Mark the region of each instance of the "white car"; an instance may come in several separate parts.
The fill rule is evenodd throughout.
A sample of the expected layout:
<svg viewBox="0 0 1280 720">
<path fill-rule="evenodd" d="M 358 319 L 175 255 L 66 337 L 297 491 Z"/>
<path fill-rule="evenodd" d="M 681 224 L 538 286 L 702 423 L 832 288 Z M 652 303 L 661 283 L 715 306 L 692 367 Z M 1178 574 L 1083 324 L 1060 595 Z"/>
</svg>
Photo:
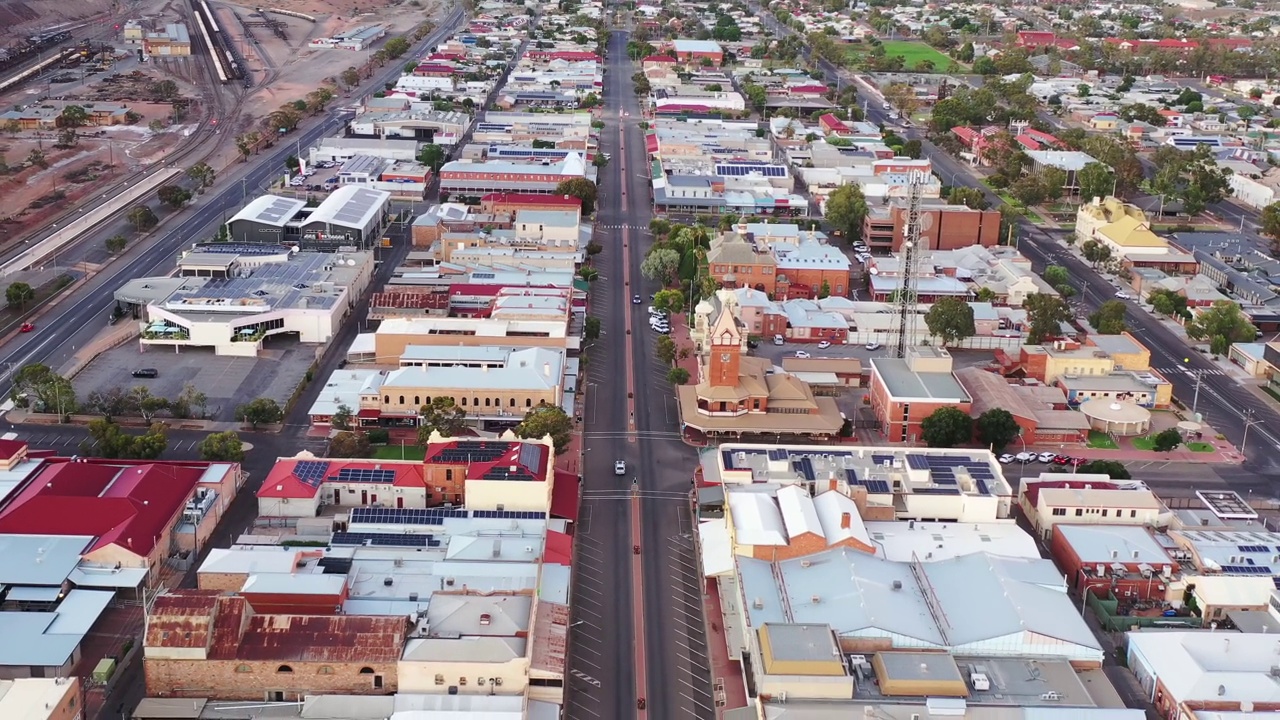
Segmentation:
<svg viewBox="0 0 1280 720">
<path fill-rule="evenodd" d="M 826 349 L 832 346 L 830 341 L 823 340 L 817 344 L 817 349 Z"/>
<path fill-rule="evenodd" d="M 800 351 L 796 351 L 794 357 L 798 359 L 811 359 L 811 354 L 805 351 L 801 350 Z"/>
<path fill-rule="evenodd" d="M 1052 463 L 1057 456 L 1057 454 L 1052 452 L 1042 452 L 1038 457 L 1039 462 L 1044 463 Z"/>
<path fill-rule="evenodd" d="M 1122 300 L 1128 300 L 1132 299 L 1132 295 L 1128 293 L 1124 292 L 1117 292 L 1115 295 L 1116 298 Z"/>
<path fill-rule="evenodd" d="M 1025 463 L 1029 463 L 1035 461 L 1038 456 L 1034 453 L 1025 451 L 1016 454 L 1015 458 L 1018 462 Z"/>
<path fill-rule="evenodd" d="M 889 110 L 891 107 L 890 103 L 886 102 L 882 102 L 882 109 L 887 110 Z"/>
<path fill-rule="evenodd" d="M 870 342 L 865 345 L 865 349 L 869 351 L 874 351 L 879 349 L 883 346 L 877 342 Z"/>
<path fill-rule="evenodd" d="M 640 295 L 636 294 L 637 295 L 633 295 L 632 303 L 637 305 L 642 304 L 643 300 L 642 300 Z"/>
<path fill-rule="evenodd" d="M 621 460 L 615 460 L 614 471 L 616 476 L 621 476 L 626 474 L 626 465 L 625 461 Z"/>
<path fill-rule="evenodd" d="M 1015 456 L 1011 454 L 1006 453 L 1002 454 L 998 457 L 998 461 L 1003 464 L 1009 464 L 1015 461 Z"/>
<path fill-rule="evenodd" d="M 654 306 L 649 306 L 647 309 L 648 314 L 653 317 L 666 317 L 667 315 L 666 311 L 659 310 L 653 307 Z"/>
</svg>

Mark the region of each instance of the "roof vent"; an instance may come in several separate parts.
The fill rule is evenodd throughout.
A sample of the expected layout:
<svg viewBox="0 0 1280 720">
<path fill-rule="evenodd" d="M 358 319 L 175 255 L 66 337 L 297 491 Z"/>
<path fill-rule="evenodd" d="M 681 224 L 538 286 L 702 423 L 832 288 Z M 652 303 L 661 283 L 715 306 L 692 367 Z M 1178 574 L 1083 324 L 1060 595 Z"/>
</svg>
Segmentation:
<svg viewBox="0 0 1280 720">
<path fill-rule="evenodd" d="M 819 604 L 821 601 L 821 597 L 816 594 L 811 596 L 811 602 L 814 604 Z"/>
<path fill-rule="evenodd" d="M 903 586 L 901 580 L 893 580 L 892 583 L 892 589 L 895 591 L 900 591 Z"/>
</svg>

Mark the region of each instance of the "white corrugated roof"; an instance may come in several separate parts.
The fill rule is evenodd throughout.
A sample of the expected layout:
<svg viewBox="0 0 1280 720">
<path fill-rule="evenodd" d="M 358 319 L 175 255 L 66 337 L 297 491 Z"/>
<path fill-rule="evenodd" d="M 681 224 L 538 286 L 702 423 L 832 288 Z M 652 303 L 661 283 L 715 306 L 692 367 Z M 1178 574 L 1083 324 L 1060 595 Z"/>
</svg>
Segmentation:
<svg viewBox="0 0 1280 720">
<path fill-rule="evenodd" d="M 854 539 L 866 545 L 871 545 L 869 534 L 855 502 L 850 498 L 836 491 L 829 490 L 813 498 L 813 504 L 819 518 L 824 535 L 829 545 L 848 539 Z M 842 518 L 847 513 L 851 520 L 848 528 L 842 527 Z"/>
<path fill-rule="evenodd" d="M 814 506 L 813 498 L 809 496 L 807 491 L 796 485 L 789 485 L 779 489 L 776 494 L 778 504 L 789 539 L 808 532 L 823 538 L 823 529 Z"/>
<path fill-rule="evenodd" d="M 1280 682 L 1270 675 L 1280 643 L 1280 638 L 1273 634 L 1211 633 L 1200 631 L 1170 632 L 1131 632 L 1127 634 L 1131 666 L 1143 665 L 1162 685 L 1175 702 L 1195 701 L 1273 703 L 1280 702 Z"/>
<path fill-rule="evenodd" d="M 702 551 L 702 564 L 704 575 L 710 577 L 729 574 L 733 569 L 733 555 L 727 527 L 723 519 L 714 519 L 701 522 L 699 526 L 700 543 Z"/>
<path fill-rule="evenodd" d="M 732 517 L 736 542 L 741 545 L 771 545 L 784 546 L 788 544 L 788 537 L 781 513 L 771 494 L 754 491 L 745 492 L 730 490 L 728 494 L 728 505 Z"/>
</svg>

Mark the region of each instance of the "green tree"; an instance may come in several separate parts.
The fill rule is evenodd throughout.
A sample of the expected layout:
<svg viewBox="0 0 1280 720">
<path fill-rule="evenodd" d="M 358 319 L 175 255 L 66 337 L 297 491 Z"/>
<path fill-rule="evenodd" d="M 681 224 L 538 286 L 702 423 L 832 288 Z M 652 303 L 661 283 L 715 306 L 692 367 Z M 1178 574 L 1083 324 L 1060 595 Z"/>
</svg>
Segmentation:
<svg viewBox="0 0 1280 720">
<path fill-rule="evenodd" d="M 1131 479 L 1131 474 L 1125 465 L 1119 461 L 1111 460 L 1093 460 L 1077 467 L 1076 472 L 1082 474 L 1098 474 L 1107 475 L 1114 480 L 1126 480 Z"/>
<path fill-rule="evenodd" d="M 1072 316 L 1069 306 L 1058 297 L 1048 294 L 1036 293 L 1027 297 L 1024 303 L 1028 318 L 1028 326 L 1027 343 L 1033 345 L 1043 343 L 1047 338 L 1056 337 L 1061 333 L 1060 324 L 1069 321 Z"/>
<path fill-rule="evenodd" d="M 598 279 L 599 275 L 599 272 L 594 266 L 584 265 L 578 269 L 577 275 L 583 280 L 590 283 Z"/>
<path fill-rule="evenodd" d="M 430 167 L 433 173 L 438 173 L 443 165 L 446 161 L 447 155 L 445 150 L 442 146 L 432 143 L 424 144 L 418 155 L 418 161 L 424 165 Z"/>
<path fill-rule="evenodd" d="M 216 178 L 216 174 L 212 167 L 205 162 L 201 161 L 187 169 L 187 175 L 198 183 L 198 188 L 202 190 L 213 185 Z"/>
<path fill-rule="evenodd" d="M 329 456 L 337 458 L 362 458 L 369 457 L 371 453 L 371 442 L 369 437 L 366 433 L 350 431 L 343 431 L 336 434 L 330 439 L 329 448 Z"/>
<path fill-rule="evenodd" d="M 1189 319 L 1190 315 L 1186 296 L 1165 288 L 1159 288 L 1150 292 L 1147 297 L 1148 302 L 1152 305 L 1154 311 L 1165 316 Z"/>
<path fill-rule="evenodd" d="M 677 354 L 677 349 L 674 341 L 667 335 L 660 335 L 656 341 L 655 346 L 655 355 L 660 361 L 666 365 L 670 365 L 675 361 Z"/>
<path fill-rule="evenodd" d="M 89 115 L 83 106 L 73 104 L 64 107 L 58 118 L 58 124 L 64 127 L 75 128 L 84 126 L 89 121 Z"/>
<path fill-rule="evenodd" d="M 157 189 L 157 195 L 160 201 L 172 208 L 176 209 L 180 207 L 192 198 L 192 193 L 188 190 L 180 186 L 171 184 L 166 184 Z"/>
<path fill-rule="evenodd" d="M 979 288 L 975 296 L 975 299 L 980 302 L 990 303 L 995 301 L 997 298 L 995 291 L 988 287 L 983 286 Z"/>
<path fill-rule="evenodd" d="M 156 459 L 163 453 L 167 446 L 166 428 L 163 423 L 153 423 L 145 434 L 136 436 L 125 433 L 118 424 L 104 418 L 90 421 L 88 428 L 89 432 L 89 439 L 81 443 L 81 453 L 87 455 L 96 455 L 104 458 L 117 459 Z"/>
<path fill-rule="evenodd" d="M 1041 186 L 1045 202 L 1056 202 L 1060 200 L 1064 194 L 1065 190 L 1065 186 L 1068 180 L 1067 174 L 1064 170 L 1054 167 L 1049 167 L 1044 169 L 1040 176 Z"/>
<path fill-rule="evenodd" d="M 332 427 L 341 430 L 348 430 L 352 428 L 353 421 L 355 417 L 355 413 L 349 405 L 343 404 L 339 404 L 335 412 L 331 418 Z"/>
<path fill-rule="evenodd" d="M 839 187 L 829 195 L 825 205 L 825 218 L 833 229 L 839 230 L 849 239 L 861 239 L 863 222 L 868 212 L 868 205 L 860 186 L 855 183 L 850 183 Z"/>
<path fill-rule="evenodd" d="M 7 304 L 11 307 L 17 306 L 20 309 L 25 309 L 25 305 L 33 299 L 35 294 L 33 288 L 26 282 L 18 281 L 8 285 L 5 292 Z"/>
<path fill-rule="evenodd" d="M 973 336 L 976 332 L 973 309 L 968 302 L 959 298 L 943 297 L 936 300 L 925 316 L 925 322 L 931 335 L 941 339 L 944 346 L 949 345 Z"/>
<path fill-rule="evenodd" d="M 1153 449 L 1157 452 L 1170 452 L 1182 444 L 1182 436 L 1176 428 L 1167 428 L 1151 437 Z"/>
<path fill-rule="evenodd" d="M 654 245 L 648 252 L 641 264 L 641 273 L 645 278 L 658 281 L 665 285 L 671 284 L 675 278 L 681 262 L 681 253 L 675 249 Z"/>
<path fill-rule="evenodd" d="M 968 443 L 973 438 L 973 422 L 969 415 L 956 407 L 940 407 L 934 411 L 921 422 L 921 439 L 930 447 L 949 448 Z"/>
<path fill-rule="evenodd" d="M 147 387 L 140 385 L 129 390 L 129 397 L 132 404 L 144 421 L 150 424 L 155 416 L 162 411 L 169 410 L 172 402 L 167 398 L 160 396 L 153 396 Z"/>
<path fill-rule="evenodd" d="M 404 55 L 411 47 L 410 43 L 405 37 L 396 37 L 387 41 L 383 48 L 389 58 L 396 59 Z"/>
<path fill-rule="evenodd" d="M 61 376 L 44 364 L 32 363 L 23 366 L 13 375 L 10 396 L 20 407 L 31 407 L 40 412 L 55 412 L 64 414 L 74 412 L 77 406 L 74 388 L 69 380 Z"/>
<path fill-rule="evenodd" d="M 901 155 L 915 159 L 921 158 L 923 154 L 923 146 L 921 141 L 917 139 L 912 139 L 904 142 Z"/>
<path fill-rule="evenodd" d="M 432 433 L 437 432 L 444 437 L 458 437 L 467 427 L 466 411 L 457 405 L 452 397 L 444 396 L 436 396 L 420 408 L 419 413 L 418 443 L 425 447 Z"/>
<path fill-rule="evenodd" d="M 601 332 L 601 322 L 600 318 L 593 316 L 587 316 L 584 322 L 584 338 L 589 341 L 599 339 Z"/>
<path fill-rule="evenodd" d="M 1269 238 L 1272 256 L 1280 257 L 1280 202 L 1270 204 L 1263 208 L 1259 215 L 1259 230 L 1261 234 Z"/>
<path fill-rule="evenodd" d="M 690 374 L 688 370 L 682 367 L 672 367 L 668 372 L 667 377 L 668 381 L 674 385 L 684 385 L 690 380 Z"/>
<path fill-rule="evenodd" d="M 571 178 L 560 182 L 557 186 L 554 194 L 562 196 L 566 195 L 580 199 L 582 203 L 582 212 L 585 217 L 593 214 L 597 197 L 597 187 L 593 182 L 585 178 Z"/>
<path fill-rule="evenodd" d="M 1084 258 L 1092 264 L 1095 268 L 1101 263 L 1105 262 L 1110 259 L 1112 255 L 1111 246 L 1105 245 L 1094 239 L 1088 239 L 1081 246 L 1081 251 Z"/>
<path fill-rule="evenodd" d="M 561 407 L 542 403 L 531 409 L 514 431 L 517 437 L 539 439 L 549 435 L 552 439 L 556 454 L 561 454 L 567 450 L 572 438 L 573 426 L 572 420 Z"/>
<path fill-rule="evenodd" d="M 684 293 L 680 290 L 676 289 L 664 289 L 657 292 L 652 300 L 652 304 L 655 309 L 672 314 L 680 312 L 684 309 L 685 305 Z"/>
<path fill-rule="evenodd" d="M 191 417 L 202 418 L 206 417 L 208 396 L 191 383 L 186 383 L 171 409 L 172 414 L 176 417 L 182 418 Z"/>
<path fill-rule="evenodd" d="M 987 445 L 997 452 L 1001 451 L 1021 434 L 1021 429 L 1013 416 L 1008 410 L 1001 408 L 992 408 L 982 413 L 975 422 L 975 428 L 978 440 Z"/>
<path fill-rule="evenodd" d="M 1116 335 L 1126 331 L 1125 314 L 1128 308 L 1122 300 L 1111 300 L 1105 302 L 1093 313 L 1089 317 L 1090 324 L 1099 335 Z"/>
<path fill-rule="evenodd" d="M 977 188 L 958 186 L 951 188 L 947 198 L 948 205 L 963 205 L 971 209 L 980 210 L 985 210 L 989 208 L 990 204 L 981 190 Z"/>
<path fill-rule="evenodd" d="M 261 425 L 279 423 L 283 418 L 283 410 L 275 400 L 270 398 L 257 398 L 236 408 L 234 416 L 249 424 L 255 430 Z"/>
<path fill-rule="evenodd" d="M 243 462 L 245 455 L 243 444 L 236 432 L 232 431 L 210 433 L 199 445 L 200 456 L 203 460 L 225 462 Z"/>
<path fill-rule="evenodd" d="M 137 232 L 143 232 L 152 228 L 158 223 L 158 219 L 153 211 L 147 205 L 139 205 L 130 209 L 126 216 L 127 220 L 132 224 Z"/>
<path fill-rule="evenodd" d="M 1199 312 L 1186 326 L 1188 335 L 1194 339 L 1209 341 L 1211 352 L 1220 355 L 1225 354 L 1232 343 L 1250 341 L 1256 337 L 1256 329 L 1237 303 L 1229 301 L 1217 301 L 1210 307 Z"/>
<path fill-rule="evenodd" d="M 353 88 L 359 85 L 360 81 L 360 76 L 359 72 L 353 65 L 340 72 L 339 79 L 342 84 L 348 88 Z"/>
<path fill-rule="evenodd" d="M 114 422 L 116 418 L 128 415 L 137 409 L 134 399 L 119 386 L 90 391 L 85 399 L 82 409 L 86 411 L 101 415 L 107 422 Z"/>
<path fill-rule="evenodd" d="M 109 238 L 104 242 L 104 246 L 110 254 L 115 255 L 119 254 L 127 247 L 128 241 L 125 236 L 117 234 Z"/>
<path fill-rule="evenodd" d="M 1069 282 L 1069 273 L 1065 267 L 1057 265 L 1048 265 L 1042 274 L 1045 281 L 1055 287 Z"/>
<path fill-rule="evenodd" d="M 1021 204 L 1028 207 L 1038 205 L 1045 201 L 1047 195 L 1045 183 L 1039 175 L 1026 175 L 1017 179 L 1008 189 L 1010 194 Z"/>
</svg>

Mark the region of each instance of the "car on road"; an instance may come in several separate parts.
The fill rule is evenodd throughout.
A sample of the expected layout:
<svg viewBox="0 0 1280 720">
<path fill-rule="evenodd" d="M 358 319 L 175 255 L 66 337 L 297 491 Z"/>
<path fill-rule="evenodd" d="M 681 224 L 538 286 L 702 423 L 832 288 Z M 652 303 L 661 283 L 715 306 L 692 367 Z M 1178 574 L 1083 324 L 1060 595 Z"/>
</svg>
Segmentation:
<svg viewBox="0 0 1280 720">
<path fill-rule="evenodd" d="M 1037 458 L 1037 454 L 1027 451 L 1016 453 L 1015 458 L 1019 463 L 1027 463 L 1034 462 Z"/>
<path fill-rule="evenodd" d="M 644 303 L 640 295 L 636 294 L 637 295 L 633 295 L 632 303 L 638 305 Z"/>
<path fill-rule="evenodd" d="M 784 340 L 783 336 L 779 334 L 775 334 L 772 341 L 774 346 L 780 346 L 784 345 Z"/>
<path fill-rule="evenodd" d="M 882 109 L 887 110 L 891 109 L 891 105 L 887 102 L 883 102 L 882 105 Z"/>
<path fill-rule="evenodd" d="M 1057 456 L 1057 454 L 1052 452 L 1041 452 L 1038 457 L 1039 462 L 1048 464 L 1053 462 Z"/>
<path fill-rule="evenodd" d="M 1006 453 L 1002 454 L 998 457 L 998 461 L 1003 464 L 1009 464 L 1015 461 L 1015 456 L 1011 454 Z"/>
<path fill-rule="evenodd" d="M 132 372 L 132 376 L 136 378 L 154 378 L 158 377 L 158 370 L 154 368 L 139 368 L 141 369 L 136 369 Z"/>
<path fill-rule="evenodd" d="M 800 350 L 795 352 L 795 358 L 802 359 L 810 359 L 811 357 L 810 353 Z"/>
<path fill-rule="evenodd" d="M 35 324 L 28 322 L 21 324 L 20 331 L 22 333 L 27 333 L 31 332 L 35 330 Z"/>
<path fill-rule="evenodd" d="M 759 347 L 759 341 L 749 338 L 747 341 L 747 345 L 749 349 L 755 349 Z"/>
<path fill-rule="evenodd" d="M 865 350 L 872 351 L 878 350 L 883 346 L 877 342 L 868 342 L 865 346 Z"/>
<path fill-rule="evenodd" d="M 823 340 L 817 344 L 817 349 L 826 349 L 831 347 L 831 341 Z"/>
<path fill-rule="evenodd" d="M 1069 456 L 1060 454 L 1055 457 L 1052 462 L 1055 465 L 1064 466 L 1073 463 L 1073 458 Z"/>
<path fill-rule="evenodd" d="M 621 476 L 626 474 L 626 464 L 624 460 L 616 460 L 615 462 L 614 469 L 615 475 Z"/>
<path fill-rule="evenodd" d="M 1116 298 L 1122 300 L 1127 300 L 1132 299 L 1132 295 L 1128 293 L 1124 292 L 1117 292 L 1115 295 Z"/>
</svg>

